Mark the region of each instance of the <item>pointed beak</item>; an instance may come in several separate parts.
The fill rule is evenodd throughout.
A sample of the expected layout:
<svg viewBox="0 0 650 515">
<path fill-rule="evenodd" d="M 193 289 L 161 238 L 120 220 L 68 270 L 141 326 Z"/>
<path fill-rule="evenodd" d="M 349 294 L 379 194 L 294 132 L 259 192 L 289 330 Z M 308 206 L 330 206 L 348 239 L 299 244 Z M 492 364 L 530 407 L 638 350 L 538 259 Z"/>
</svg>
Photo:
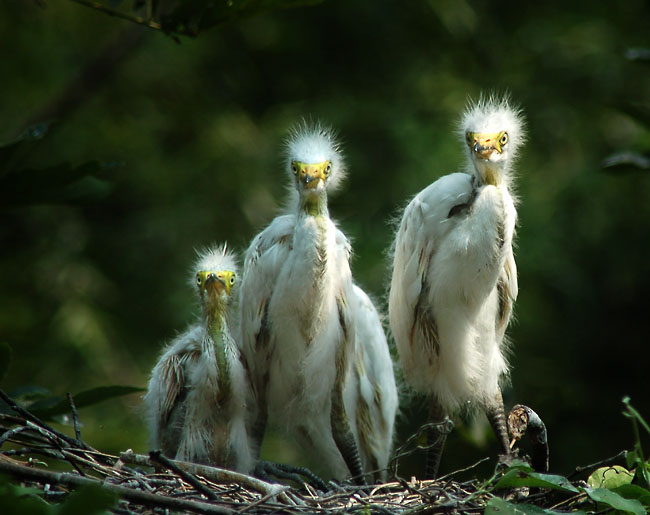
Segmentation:
<svg viewBox="0 0 650 515">
<path fill-rule="evenodd" d="M 321 168 L 317 166 L 311 165 L 306 165 L 302 167 L 301 166 L 299 178 L 301 182 L 305 188 L 310 189 L 316 188 L 319 182 L 324 179 Z"/>
<path fill-rule="evenodd" d="M 226 287 L 226 283 L 223 277 L 219 277 L 216 273 L 212 272 L 207 275 L 205 282 L 205 289 L 215 289 L 219 292 Z"/>
<path fill-rule="evenodd" d="M 478 136 L 474 141 L 474 145 L 472 149 L 478 158 L 487 160 L 497 148 L 494 144 L 494 138 Z"/>
</svg>

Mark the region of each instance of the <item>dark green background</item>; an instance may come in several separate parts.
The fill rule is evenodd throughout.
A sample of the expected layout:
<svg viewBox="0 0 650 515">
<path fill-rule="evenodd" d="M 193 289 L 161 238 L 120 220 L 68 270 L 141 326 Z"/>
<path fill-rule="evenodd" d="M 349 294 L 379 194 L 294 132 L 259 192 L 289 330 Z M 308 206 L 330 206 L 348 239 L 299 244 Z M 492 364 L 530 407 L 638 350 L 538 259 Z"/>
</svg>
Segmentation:
<svg viewBox="0 0 650 515">
<path fill-rule="evenodd" d="M 505 391 L 506 406 L 521 402 L 533 407 L 548 424 L 552 470 L 562 473 L 633 446 L 629 422 L 620 415 L 623 394 L 648 418 L 648 292 L 650 288 L 650 174 L 634 167 L 602 168 L 603 159 L 617 151 L 649 152 L 650 61 L 626 59 L 627 49 L 648 47 L 648 1 L 592 2 L 340 1 L 289 10 L 269 11 L 202 32 L 196 39 L 181 37 L 181 45 L 165 35 L 69 2 L 4 2 L 0 8 L 0 141 L 11 141 L 29 124 L 56 116 L 57 122 L 20 165 L 35 168 L 67 162 L 75 166 L 94 160 L 116 164 L 65 197 L 73 201 L 15 206 L 6 200 L 22 192 L 0 192 L 0 339 L 13 347 L 13 360 L 1 386 L 7 391 L 23 385 L 41 385 L 57 395 L 109 384 L 144 385 L 163 342 L 184 328 L 195 312 L 194 293 L 186 283 L 195 248 L 226 240 L 239 252 L 277 213 L 285 198 L 286 176 L 281 167 L 281 145 L 288 128 L 303 116 L 333 125 L 343 138 L 350 174 L 343 188 L 330 202 L 330 211 L 353 242 L 355 279 L 384 307 L 389 268 L 386 253 L 393 236 L 392 222 L 410 197 L 440 176 L 460 168 L 462 146 L 453 130 L 467 99 L 487 90 L 509 91 L 526 113 L 529 137 L 518 164 L 519 225 L 516 252 L 520 285 L 516 322 L 509 331 L 514 343 L 512 386 Z M 147 450 L 138 394 L 81 410 L 84 439 L 105 451 Z M 497 452 L 487 427 L 460 425 L 443 459 L 443 473 Z M 397 442 L 403 441 L 422 420 L 423 407 L 417 400 L 404 404 Z M 295 450 L 274 438 L 265 448 L 268 457 L 300 462 Z M 420 473 L 419 459 L 404 465 L 403 474 Z M 473 445 L 487 438 L 487 448 Z"/>
</svg>

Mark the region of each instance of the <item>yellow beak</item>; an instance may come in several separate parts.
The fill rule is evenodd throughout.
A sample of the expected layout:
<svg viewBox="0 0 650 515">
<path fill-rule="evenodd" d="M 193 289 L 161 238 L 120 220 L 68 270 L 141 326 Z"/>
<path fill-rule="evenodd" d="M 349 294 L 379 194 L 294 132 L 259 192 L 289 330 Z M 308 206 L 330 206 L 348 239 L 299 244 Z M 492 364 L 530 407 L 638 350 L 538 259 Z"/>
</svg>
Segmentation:
<svg viewBox="0 0 650 515">
<path fill-rule="evenodd" d="M 199 283 L 203 289 L 207 292 L 214 289 L 218 295 L 225 290 L 226 294 L 230 295 L 233 286 L 235 281 L 234 272 L 230 271 L 220 271 L 214 272 L 206 271 L 202 271 L 197 274 L 197 279 L 201 277 L 201 283 Z"/>
<path fill-rule="evenodd" d="M 312 189 L 316 188 L 319 182 L 327 179 L 331 165 L 330 161 L 325 161 L 325 162 L 313 164 L 300 162 L 292 162 L 292 168 L 297 180 L 301 182 L 306 189 Z"/>
<path fill-rule="evenodd" d="M 494 151 L 501 153 L 502 151 L 500 140 L 502 133 L 475 133 L 467 132 L 467 142 L 474 153 L 479 159 L 488 160 Z"/>
</svg>

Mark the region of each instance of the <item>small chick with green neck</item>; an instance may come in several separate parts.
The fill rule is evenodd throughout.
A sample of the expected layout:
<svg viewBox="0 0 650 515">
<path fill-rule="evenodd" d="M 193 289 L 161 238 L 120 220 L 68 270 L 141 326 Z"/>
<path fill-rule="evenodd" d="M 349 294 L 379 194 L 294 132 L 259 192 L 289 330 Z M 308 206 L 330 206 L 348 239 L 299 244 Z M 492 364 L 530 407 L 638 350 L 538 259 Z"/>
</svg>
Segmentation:
<svg viewBox="0 0 650 515">
<path fill-rule="evenodd" d="M 248 377 L 242 363 L 239 350 L 231 332 L 232 299 L 237 281 L 237 267 L 234 257 L 223 245 L 200 253 L 193 269 L 192 282 L 198 290 L 202 314 L 199 321 L 191 326 L 168 345 L 153 370 L 144 400 L 149 420 L 152 449 L 159 449 L 169 458 L 218 466 L 249 473 L 254 465 L 246 423 L 251 393 Z"/>
</svg>

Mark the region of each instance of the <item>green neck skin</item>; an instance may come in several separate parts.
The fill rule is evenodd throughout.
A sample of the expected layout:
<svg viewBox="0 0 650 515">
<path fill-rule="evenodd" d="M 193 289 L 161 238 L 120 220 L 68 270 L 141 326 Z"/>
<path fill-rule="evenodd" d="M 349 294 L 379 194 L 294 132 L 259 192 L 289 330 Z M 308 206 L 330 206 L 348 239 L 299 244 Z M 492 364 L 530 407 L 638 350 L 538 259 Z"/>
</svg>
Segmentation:
<svg viewBox="0 0 650 515">
<path fill-rule="evenodd" d="M 207 316 L 208 333 L 214 345 L 215 353 L 218 369 L 218 386 L 219 390 L 218 403 L 229 396 L 231 387 L 229 365 L 226 354 L 226 345 L 228 341 L 227 335 L 228 327 L 225 313 L 218 310 L 214 310 Z"/>
</svg>

